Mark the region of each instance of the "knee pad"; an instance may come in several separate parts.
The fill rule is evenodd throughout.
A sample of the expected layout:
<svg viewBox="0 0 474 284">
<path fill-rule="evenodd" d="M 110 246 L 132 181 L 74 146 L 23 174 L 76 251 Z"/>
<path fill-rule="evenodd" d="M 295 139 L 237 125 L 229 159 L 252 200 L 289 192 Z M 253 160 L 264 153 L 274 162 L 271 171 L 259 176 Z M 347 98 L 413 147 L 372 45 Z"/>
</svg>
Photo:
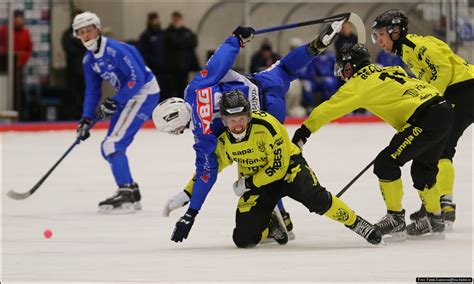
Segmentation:
<svg viewBox="0 0 474 284">
<path fill-rule="evenodd" d="M 320 215 L 322 215 L 328 211 L 332 204 L 332 197 L 331 193 L 327 191 L 324 187 L 319 187 L 317 191 L 315 191 L 311 199 L 311 205 L 310 203 L 308 207 L 310 210 L 310 212 L 314 212 Z"/>
<path fill-rule="evenodd" d="M 391 181 L 399 179 L 401 176 L 401 172 L 400 167 L 397 161 L 391 157 L 386 149 L 379 153 L 374 162 L 374 168 L 373 173 L 381 180 L 386 180 Z"/>
<path fill-rule="evenodd" d="M 253 238 L 245 237 L 246 236 L 235 229 L 234 230 L 233 235 L 232 237 L 235 245 L 239 248 L 250 248 L 255 247 L 258 243 L 259 239 L 258 241 L 257 238 Z"/>
</svg>

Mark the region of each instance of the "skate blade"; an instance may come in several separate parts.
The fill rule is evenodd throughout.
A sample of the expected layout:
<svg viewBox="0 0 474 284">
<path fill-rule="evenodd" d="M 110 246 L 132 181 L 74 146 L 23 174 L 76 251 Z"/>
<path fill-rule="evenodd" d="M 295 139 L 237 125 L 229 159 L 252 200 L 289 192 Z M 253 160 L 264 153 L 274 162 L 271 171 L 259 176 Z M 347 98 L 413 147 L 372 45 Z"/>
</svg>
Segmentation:
<svg viewBox="0 0 474 284">
<path fill-rule="evenodd" d="M 417 235 L 411 235 L 407 234 L 407 239 L 412 240 L 440 240 L 445 239 L 445 234 L 444 232 L 438 233 L 431 232 L 431 233 L 421 235 L 415 236 Z"/>
<path fill-rule="evenodd" d="M 111 215 L 118 215 L 133 214 L 136 212 L 132 203 L 124 203 L 119 207 L 115 207 L 115 208 L 111 205 L 103 205 L 99 206 L 99 208 L 98 213 L 102 214 Z"/>
<path fill-rule="evenodd" d="M 263 241 L 260 242 L 260 244 L 277 243 L 277 241 L 273 238 L 269 237 L 267 238 Z M 296 238 L 294 233 L 293 231 L 289 231 L 288 234 L 288 241 L 292 241 Z"/>
<path fill-rule="evenodd" d="M 384 236 L 383 235 L 383 240 L 388 243 L 404 242 L 407 238 L 407 232 L 405 231 L 401 232 L 400 232 L 388 234 Z"/>
<path fill-rule="evenodd" d="M 386 245 L 385 239 L 382 239 L 380 243 L 376 244 L 368 242 L 371 244 L 372 244 L 373 247 L 385 247 Z"/>
<path fill-rule="evenodd" d="M 296 236 L 295 238 L 295 233 L 292 231 L 288 231 L 288 240 L 290 241 L 295 240 Z"/>
<path fill-rule="evenodd" d="M 134 209 L 137 210 L 142 210 L 142 206 L 140 202 L 138 201 L 136 202 L 134 202 L 133 205 Z"/>
<path fill-rule="evenodd" d="M 452 232 L 453 230 L 453 221 L 446 221 L 445 219 L 445 232 Z"/>
</svg>

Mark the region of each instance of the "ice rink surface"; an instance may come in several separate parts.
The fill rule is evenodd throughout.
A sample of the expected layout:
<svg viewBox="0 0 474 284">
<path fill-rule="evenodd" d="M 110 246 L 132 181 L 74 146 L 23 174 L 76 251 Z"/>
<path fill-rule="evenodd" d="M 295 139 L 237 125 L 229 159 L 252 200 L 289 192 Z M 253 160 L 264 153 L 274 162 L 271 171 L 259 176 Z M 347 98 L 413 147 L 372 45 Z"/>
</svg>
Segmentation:
<svg viewBox="0 0 474 284">
<path fill-rule="evenodd" d="M 191 132 L 178 137 L 159 133 L 154 130 L 141 130 L 128 152 L 132 173 L 141 188 L 144 210 L 132 215 L 97 215 L 97 203 L 113 194 L 116 188 L 108 165 L 100 156 L 100 142 L 106 131 L 93 131 L 91 138 L 78 146 L 63 162 L 35 194 L 24 201 L 11 200 L 4 195 L 10 189 L 23 192 L 31 188 L 64 152 L 75 139 L 73 131 L 14 133 L 1 133 L 2 187 L 2 282 L 151 282 L 189 281 L 286 282 L 415 282 L 415 277 L 472 277 L 472 238 L 473 234 L 472 209 L 472 131 L 470 127 L 460 140 L 454 162 L 456 171 L 455 196 L 457 219 L 452 233 L 446 234 L 446 240 L 409 240 L 403 243 L 389 243 L 384 247 L 374 247 L 342 225 L 322 216 L 311 214 L 300 204 L 286 197 L 285 204 L 294 222 L 296 239 L 285 246 L 274 244 L 261 245 L 253 249 L 236 249 L 231 237 L 237 200 L 233 193 L 232 183 L 236 177 L 236 167 L 224 169 L 196 220 L 188 239 L 178 244 L 170 241 L 170 236 L 176 222 L 186 209 L 173 212 L 169 218 L 161 217 L 163 205 L 168 198 L 182 189 L 193 173 L 194 161 Z M 311 137 L 304 150 L 304 155 L 324 186 L 335 194 L 363 168 L 386 146 L 394 132 L 387 124 L 334 124 L 327 126 Z M 362 216 L 372 222 L 378 221 L 386 212 L 375 175 L 369 169 L 341 198 Z M 409 214 L 419 208 L 420 200 L 412 186 L 408 164 L 403 168 L 404 192 L 403 205 Z M 54 232 L 50 240 L 43 237 L 43 231 L 48 228 Z M 290 137 L 297 127 L 288 126 Z"/>
</svg>

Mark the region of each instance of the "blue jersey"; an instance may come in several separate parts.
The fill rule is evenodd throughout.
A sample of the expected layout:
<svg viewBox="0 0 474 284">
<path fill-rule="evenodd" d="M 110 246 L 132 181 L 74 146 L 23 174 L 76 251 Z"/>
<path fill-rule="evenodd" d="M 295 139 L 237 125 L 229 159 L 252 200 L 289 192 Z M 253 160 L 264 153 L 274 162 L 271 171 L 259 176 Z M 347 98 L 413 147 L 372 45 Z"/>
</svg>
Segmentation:
<svg viewBox="0 0 474 284">
<path fill-rule="evenodd" d="M 217 179 L 218 163 L 215 151 L 217 144 L 217 137 L 225 130 L 219 112 L 219 102 L 223 94 L 231 90 L 239 89 L 248 97 L 253 111 L 261 109 L 270 113 L 283 123 L 285 116 L 285 97 L 291 81 L 297 78 L 297 72 L 309 63 L 314 57 L 308 50 L 308 45 L 304 45 L 292 51 L 265 71 L 244 76 L 230 69 L 240 49 L 240 44 L 236 37 L 230 36 L 221 44 L 202 71 L 194 77 L 186 89 L 185 94 L 185 100 L 192 110 L 192 127 L 195 140 L 194 149 L 196 153 L 196 178 L 193 186 L 190 207 L 196 210 L 200 209 L 208 193 Z"/>
<path fill-rule="evenodd" d="M 240 45 L 238 39 L 231 35 L 216 51 L 207 63 L 205 69 L 195 76 L 185 90 L 185 102 L 190 105 L 192 110 L 192 127 L 195 140 L 194 148 L 196 153 L 196 172 L 197 178 L 194 184 L 190 207 L 199 210 L 207 195 L 214 183 L 217 177 L 218 165 L 217 158 L 214 153 L 217 143 L 217 137 L 223 132 L 224 127 L 220 118 L 219 109 L 219 102 L 223 93 L 233 89 L 240 89 L 249 99 L 253 110 L 257 110 L 261 108 L 260 99 L 260 93 L 258 87 L 247 78 L 230 69 L 231 68 L 240 49 Z"/>
<path fill-rule="evenodd" d="M 102 37 L 99 50 L 96 54 L 90 51 L 86 52 L 83 59 L 83 66 L 85 77 L 86 87 L 83 112 L 82 117 L 92 118 L 101 98 L 101 85 L 103 80 L 107 80 L 118 92 L 111 98 L 122 108 L 130 98 L 139 93 L 142 88 L 147 87 L 147 84 L 155 80 L 153 73 L 146 66 L 142 57 L 135 47 L 128 44 L 104 37 Z M 159 89 L 156 84 L 149 84 L 150 89 L 146 93 L 158 93 Z"/>
</svg>

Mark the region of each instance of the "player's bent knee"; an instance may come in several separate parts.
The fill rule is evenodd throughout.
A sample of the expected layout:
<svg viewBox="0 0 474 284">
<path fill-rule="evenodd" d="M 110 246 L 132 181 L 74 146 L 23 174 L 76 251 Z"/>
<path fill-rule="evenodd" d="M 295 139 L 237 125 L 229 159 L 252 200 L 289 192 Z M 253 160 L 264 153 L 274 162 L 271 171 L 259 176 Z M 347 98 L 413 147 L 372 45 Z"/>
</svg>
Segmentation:
<svg viewBox="0 0 474 284">
<path fill-rule="evenodd" d="M 374 168 L 373 172 L 379 179 L 386 180 L 396 180 L 401 177 L 401 173 L 400 168 L 396 160 L 392 158 L 386 150 L 384 150 L 377 156 L 374 162 Z"/>
<path fill-rule="evenodd" d="M 311 197 L 312 202 L 307 206 L 311 212 L 318 213 L 316 214 L 322 215 L 331 207 L 332 203 L 332 196 L 330 192 L 328 191 L 323 187 L 319 187 L 317 191 L 315 192 L 314 193 L 312 199 Z"/>
<path fill-rule="evenodd" d="M 258 242 L 256 239 L 258 238 L 253 238 L 246 236 L 241 233 L 240 233 L 235 229 L 234 228 L 233 238 L 234 244 L 239 248 L 251 248 L 256 246 Z"/>
</svg>

